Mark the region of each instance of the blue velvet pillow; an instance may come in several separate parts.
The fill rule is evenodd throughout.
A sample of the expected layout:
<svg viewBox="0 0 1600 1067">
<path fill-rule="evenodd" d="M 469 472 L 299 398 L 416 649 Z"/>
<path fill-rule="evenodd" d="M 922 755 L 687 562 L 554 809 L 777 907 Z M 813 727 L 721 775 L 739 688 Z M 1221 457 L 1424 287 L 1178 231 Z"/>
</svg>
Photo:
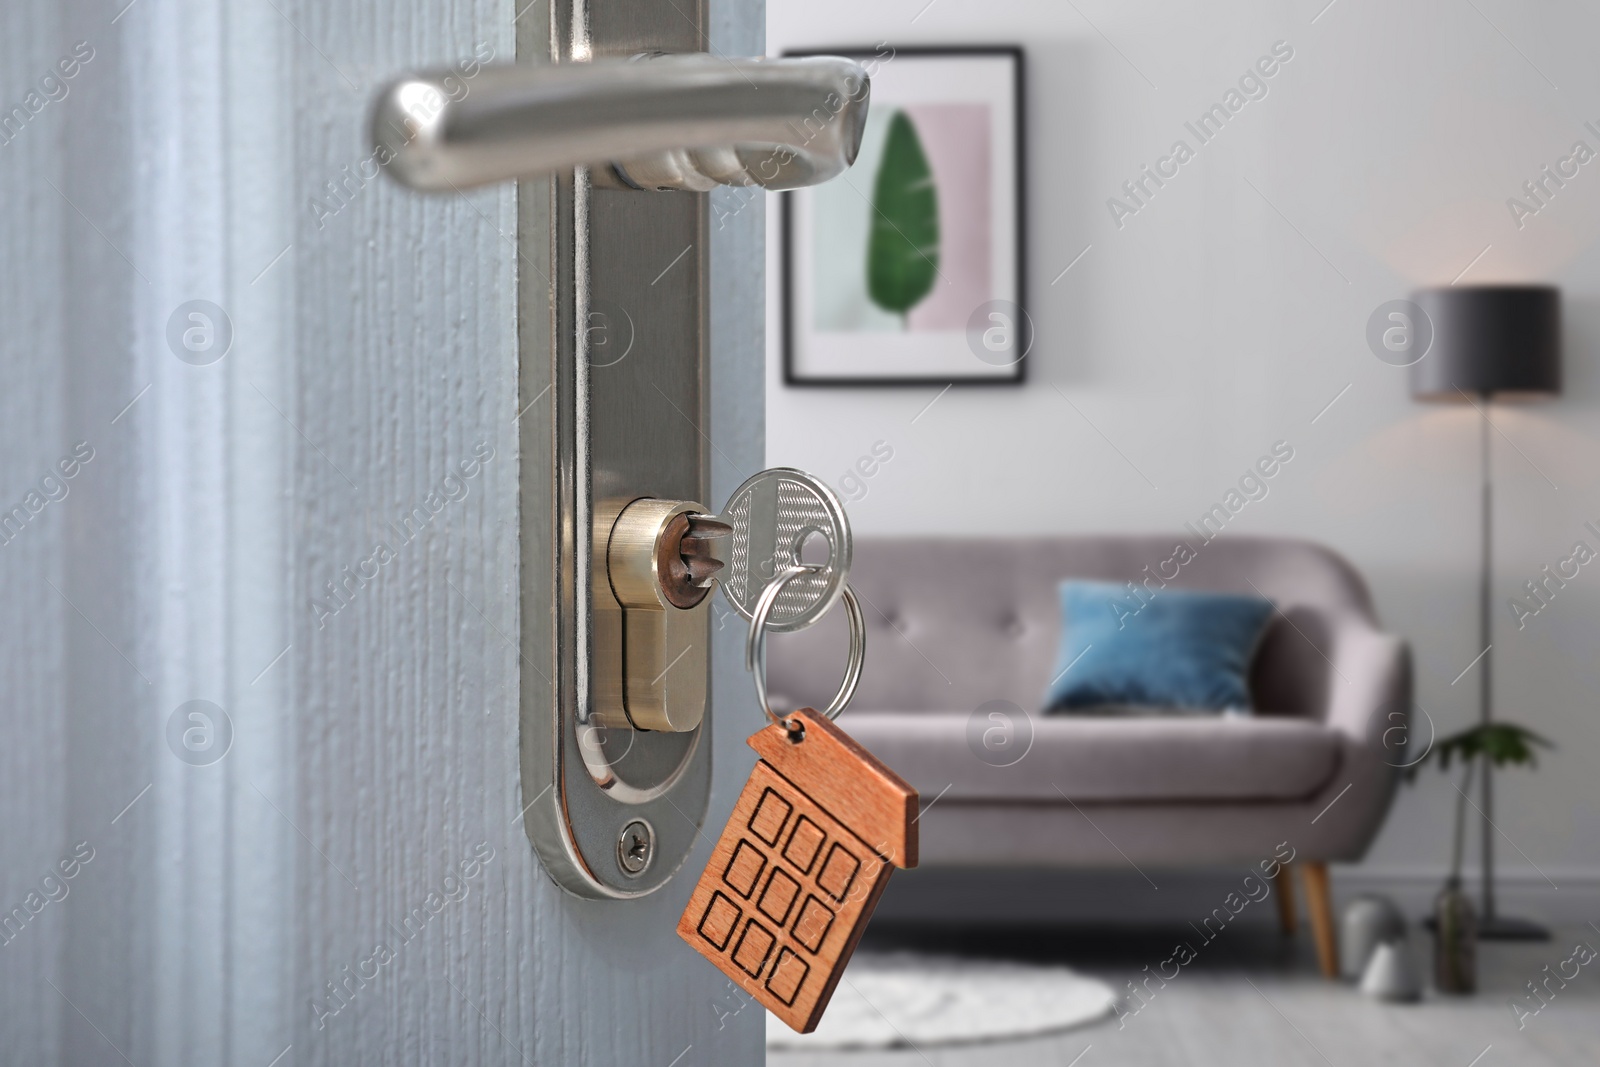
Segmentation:
<svg viewBox="0 0 1600 1067">
<path fill-rule="evenodd" d="M 1066 712 L 1109 706 L 1165 707 L 1215 711 L 1250 709 L 1248 676 L 1254 652 L 1274 609 L 1268 600 L 1254 596 L 1168 589 L 1150 590 L 1100 582 L 1066 581 L 1060 584 L 1063 625 L 1057 661 L 1045 699 L 1045 710 Z"/>
</svg>

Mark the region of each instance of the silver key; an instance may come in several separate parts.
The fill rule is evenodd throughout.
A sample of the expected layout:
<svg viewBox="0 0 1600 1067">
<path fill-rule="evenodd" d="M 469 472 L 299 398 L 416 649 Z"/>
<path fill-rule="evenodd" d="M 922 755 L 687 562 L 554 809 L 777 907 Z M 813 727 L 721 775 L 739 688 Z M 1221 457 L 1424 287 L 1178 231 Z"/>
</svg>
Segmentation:
<svg viewBox="0 0 1600 1067">
<path fill-rule="evenodd" d="M 851 532 L 843 505 L 827 485 L 806 472 L 791 468 L 771 468 L 752 476 L 734 492 L 717 520 L 732 528 L 723 557 L 726 566 L 714 574 L 735 609 L 749 619 L 765 586 L 785 567 L 809 562 L 801 559 L 802 547 L 809 558 L 814 550 L 807 540 L 820 533 L 827 543 L 827 558 L 810 573 L 794 578 L 785 585 L 770 614 L 767 629 L 778 632 L 791 632 L 806 628 L 827 612 L 842 594 L 851 561 Z"/>
</svg>

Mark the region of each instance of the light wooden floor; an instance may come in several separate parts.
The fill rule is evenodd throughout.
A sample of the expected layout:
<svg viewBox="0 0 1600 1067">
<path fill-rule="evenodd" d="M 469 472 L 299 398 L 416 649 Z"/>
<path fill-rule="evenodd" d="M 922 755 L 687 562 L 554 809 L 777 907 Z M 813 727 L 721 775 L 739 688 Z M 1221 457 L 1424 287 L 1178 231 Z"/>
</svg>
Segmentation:
<svg viewBox="0 0 1600 1067">
<path fill-rule="evenodd" d="M 1590 963 L 1520 1030 L 1507 1001 L 1525 994 L 1524 983 L 1567 959 L 1579 940 L 1600 949 L 1600 934 L 1587 926 L 1561 929 L 1551 943 L 1480 945 L 1480 992 L 1474 996 L 1445 998 L 1429 992 L 1417 1006 L 1392 1006 L 1371 1002 L 1351 987 L 1319 978 L 1307 930 L 1288 940 L 1271 930 L 1230 929 L 1120 1029 L 1116 1019 L 1045 1038 L 979 1047 L 910 1049 L 873 1053 L 771 1053 L 771 1067 L 1128 1067 L 1535 1067 L 1600 1065 L 1600 958 Z M 1117 988 L 1167 957 L 1182 931 L 1040 931 L 1000 932 L 899 929 L 873 931 L 868 946 L 1063 963 L 1099 977 Z M 1416 948 L 1432 948 L 1424 933 Z"/>
</svg>

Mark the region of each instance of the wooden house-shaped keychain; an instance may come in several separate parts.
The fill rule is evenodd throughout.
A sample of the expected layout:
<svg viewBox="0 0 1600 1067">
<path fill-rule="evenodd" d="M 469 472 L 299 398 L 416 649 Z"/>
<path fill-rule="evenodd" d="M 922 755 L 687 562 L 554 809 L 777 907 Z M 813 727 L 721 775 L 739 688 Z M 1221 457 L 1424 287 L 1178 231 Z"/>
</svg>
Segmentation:
<svg viewBox="0 0 1600 1067">
<path fill-rule="evenodd" d="M 679 935 L 791 1028 L 803 1033 L 814 1030 L 894 868 L 916 866 L 918 793 L 819 712 L 808 708 L 791 713 L 789 729 L 775 723 L 748 739 L 759 758 L 678 924 Z"/>
</svg>

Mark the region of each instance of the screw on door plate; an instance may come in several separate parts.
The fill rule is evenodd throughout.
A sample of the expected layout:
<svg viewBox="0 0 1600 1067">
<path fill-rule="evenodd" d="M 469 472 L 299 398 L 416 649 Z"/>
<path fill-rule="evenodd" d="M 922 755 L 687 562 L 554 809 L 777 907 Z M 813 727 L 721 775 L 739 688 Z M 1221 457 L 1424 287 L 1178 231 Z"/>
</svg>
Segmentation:
<svg viewBox="0 0 1600 1067">
<path fill-rule="evenodd" d="M 617 856 L 619 866 L 626 875 L 635 876 L 642 874 L 649 867 L 654 851 L 654 832 L 649 823 L 641 819 L 634 819 L 624 825 L 618 837 Z"/>
</svg>

